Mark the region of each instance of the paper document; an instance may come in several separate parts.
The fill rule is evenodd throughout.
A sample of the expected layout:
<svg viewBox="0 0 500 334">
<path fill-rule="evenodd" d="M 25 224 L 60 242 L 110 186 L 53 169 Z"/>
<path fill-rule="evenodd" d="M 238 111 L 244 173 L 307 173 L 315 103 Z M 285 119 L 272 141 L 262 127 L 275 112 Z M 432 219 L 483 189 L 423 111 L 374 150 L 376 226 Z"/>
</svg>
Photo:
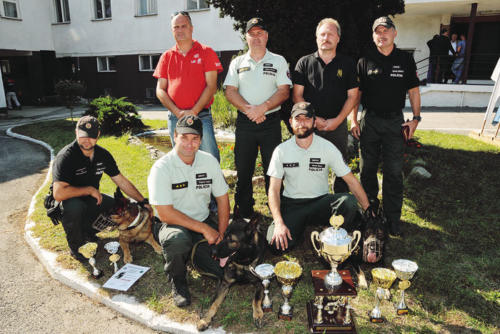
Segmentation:
<svg viewBox="0 0 500 334">
<path fill-rule="evenodd" d="M 141 277 L 151 268 L 149 267 L 140 266 L 128 263 L 126 264 L 111 277 L 103 286 L 105 288 L 118 290 L 122 291 L 126 291 Z"/>
</svg>

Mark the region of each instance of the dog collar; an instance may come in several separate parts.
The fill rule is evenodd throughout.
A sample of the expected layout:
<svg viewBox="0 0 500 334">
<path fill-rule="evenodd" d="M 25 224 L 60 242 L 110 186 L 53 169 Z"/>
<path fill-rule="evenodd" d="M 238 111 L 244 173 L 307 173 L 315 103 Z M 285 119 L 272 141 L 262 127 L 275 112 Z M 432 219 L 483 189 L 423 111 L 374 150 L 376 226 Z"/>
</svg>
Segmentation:
<svg viewBox="0 0 500 334">
<path fill-rule="evenodd" d="M 147 220 L 148 214 L 143 214 L 145 210 L 140 207 L 138 207 L 139 211 L 137 216 L 134 220 L 125 230 L 130 230 L 135 228 L 139 225 L 141 225 Z"/>
</svg>

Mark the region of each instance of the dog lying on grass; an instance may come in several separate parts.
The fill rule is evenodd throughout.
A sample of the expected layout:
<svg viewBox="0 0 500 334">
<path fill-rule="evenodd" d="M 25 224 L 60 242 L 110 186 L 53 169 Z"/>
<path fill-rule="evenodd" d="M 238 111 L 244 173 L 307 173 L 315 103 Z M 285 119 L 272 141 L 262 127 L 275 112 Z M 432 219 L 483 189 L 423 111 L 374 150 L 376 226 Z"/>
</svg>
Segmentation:
<svg viewBox="0 0 500 334">
<path fill-rule="evenodd" d="M 124 197 L 119 188 L 118 187 L 114 194 L 115 204 L 111 211 L 109 218 L 118 225 L 119 237 L 119 242 L 122 249 L 124 257 L 123 258 L 124 263 L 131 263 L 133 260 L 129 247 L 130 243 L 146 242 L 151 245 L 157 254 L 162 254 L 162 248 L 155 240 L 152 233 L 152 225 L 153 219 L 158 219 L 155 217 L 150 217 L 149 211 L 145 208 L 141 207 L 138 203 L 132 202 L 128 199 Z"/>
<path fill-rule="evenodd" d="M 197 323 L 197 330 L 202 331 L 208 328 L 220 305 L 221 305 L 229 291 L 230 287 L 235 283 L 246 283 L 250 282 L 255 285 L 256 290 L 252 304 L 253 310 L 253 317 L 256 327 L 261 328 L 263 324 L 263 318 L 262 301 L 264 296 L 263 287 L 260 280 L 253 275 L 249 268 L 257 266 L 263 259 L 267 243 L 264 234 L 259 225 L 259 218 L 253 218 L 250 222 L 240 219 L 233 220 L 229 225 L 225 233 L 224 238 L 215 248 L 215 256 L 221 259 L 229 257 L 224 267 L 224 278 L 218 282 L 216 292 L 210 307 L 203 318 Z"/>
</svg>

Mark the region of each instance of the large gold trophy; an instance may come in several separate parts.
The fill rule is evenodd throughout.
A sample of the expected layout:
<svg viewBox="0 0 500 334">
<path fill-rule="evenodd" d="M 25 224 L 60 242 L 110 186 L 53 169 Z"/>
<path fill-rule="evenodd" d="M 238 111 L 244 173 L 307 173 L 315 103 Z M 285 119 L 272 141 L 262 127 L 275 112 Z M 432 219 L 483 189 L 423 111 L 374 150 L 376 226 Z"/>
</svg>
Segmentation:
<svg viewBox="0 0 500 334">
<path fill-rule="evenodd" d="M 351 310 L 348 299 L 357 295 L 349 270 L 345 270 L 337 271 L 337 266 L 348 258 L 356 248 L 361 238 L 361 233 L 355 230 L 351 237 L 344 228 L 340 228 L 344 221 L 343 216 L 332 216 L 330 220 L 331 227 L 327 228 L 320 233 L 316 231 L 312 232 L 311 237 L 311 242 L 318 256 L 322 257 L 330 263 L 331 270 L 312 270 L 311 272 L 315 293 L 315 299 L 307 302 L 307 309 L 309 326 L 311 333 L 356 333 L 354 322 L 352 321 Z"/>
</svg>

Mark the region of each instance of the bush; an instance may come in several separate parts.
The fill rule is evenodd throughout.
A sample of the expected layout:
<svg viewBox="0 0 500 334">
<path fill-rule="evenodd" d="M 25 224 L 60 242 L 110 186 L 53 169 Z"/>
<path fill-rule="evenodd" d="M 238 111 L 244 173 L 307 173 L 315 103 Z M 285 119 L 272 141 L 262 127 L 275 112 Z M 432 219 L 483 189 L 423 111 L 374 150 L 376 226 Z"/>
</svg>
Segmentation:
<svg viewBox="0 0 500 334">
<path fill-rule="evenodd" d="M 237 114 L 237 109 L 225 98 L 223 89 L 219 89 L 216 93 L 214 97 L 214 101 L 211 107 L 211 111 L 213 119 L 214 125 L 216 128 L 231 129 L 235 129 L 236 120 Z"/>
<path fill-rule="evenodd" d="M 70 109 L 71 119 L 73 119 L 73 112 L 74 106 L 78 104 L 82 95 L 83 95 L 86 89 L 85 85 L 81 81 L 66 80 L 62 80 L 57 82 L 55 86 L 55 91 L 61 100 L 61 101 L 66 107 Z"/>
<path fill-rule="evenodd" d="M 95 116 L 99 121 L 101 125 L 101 134 L 103 134 L 119 136 L 128 131 L 134 132 L 138 132 L 146 128 L 145 127 L 138 114 L 136 106 L 132 102 L 125 101 L 126 97 L 122 97 L 117 99 L 109 96 L 97 98 L 91 101 L 85 115 Z"/>
</svg>

